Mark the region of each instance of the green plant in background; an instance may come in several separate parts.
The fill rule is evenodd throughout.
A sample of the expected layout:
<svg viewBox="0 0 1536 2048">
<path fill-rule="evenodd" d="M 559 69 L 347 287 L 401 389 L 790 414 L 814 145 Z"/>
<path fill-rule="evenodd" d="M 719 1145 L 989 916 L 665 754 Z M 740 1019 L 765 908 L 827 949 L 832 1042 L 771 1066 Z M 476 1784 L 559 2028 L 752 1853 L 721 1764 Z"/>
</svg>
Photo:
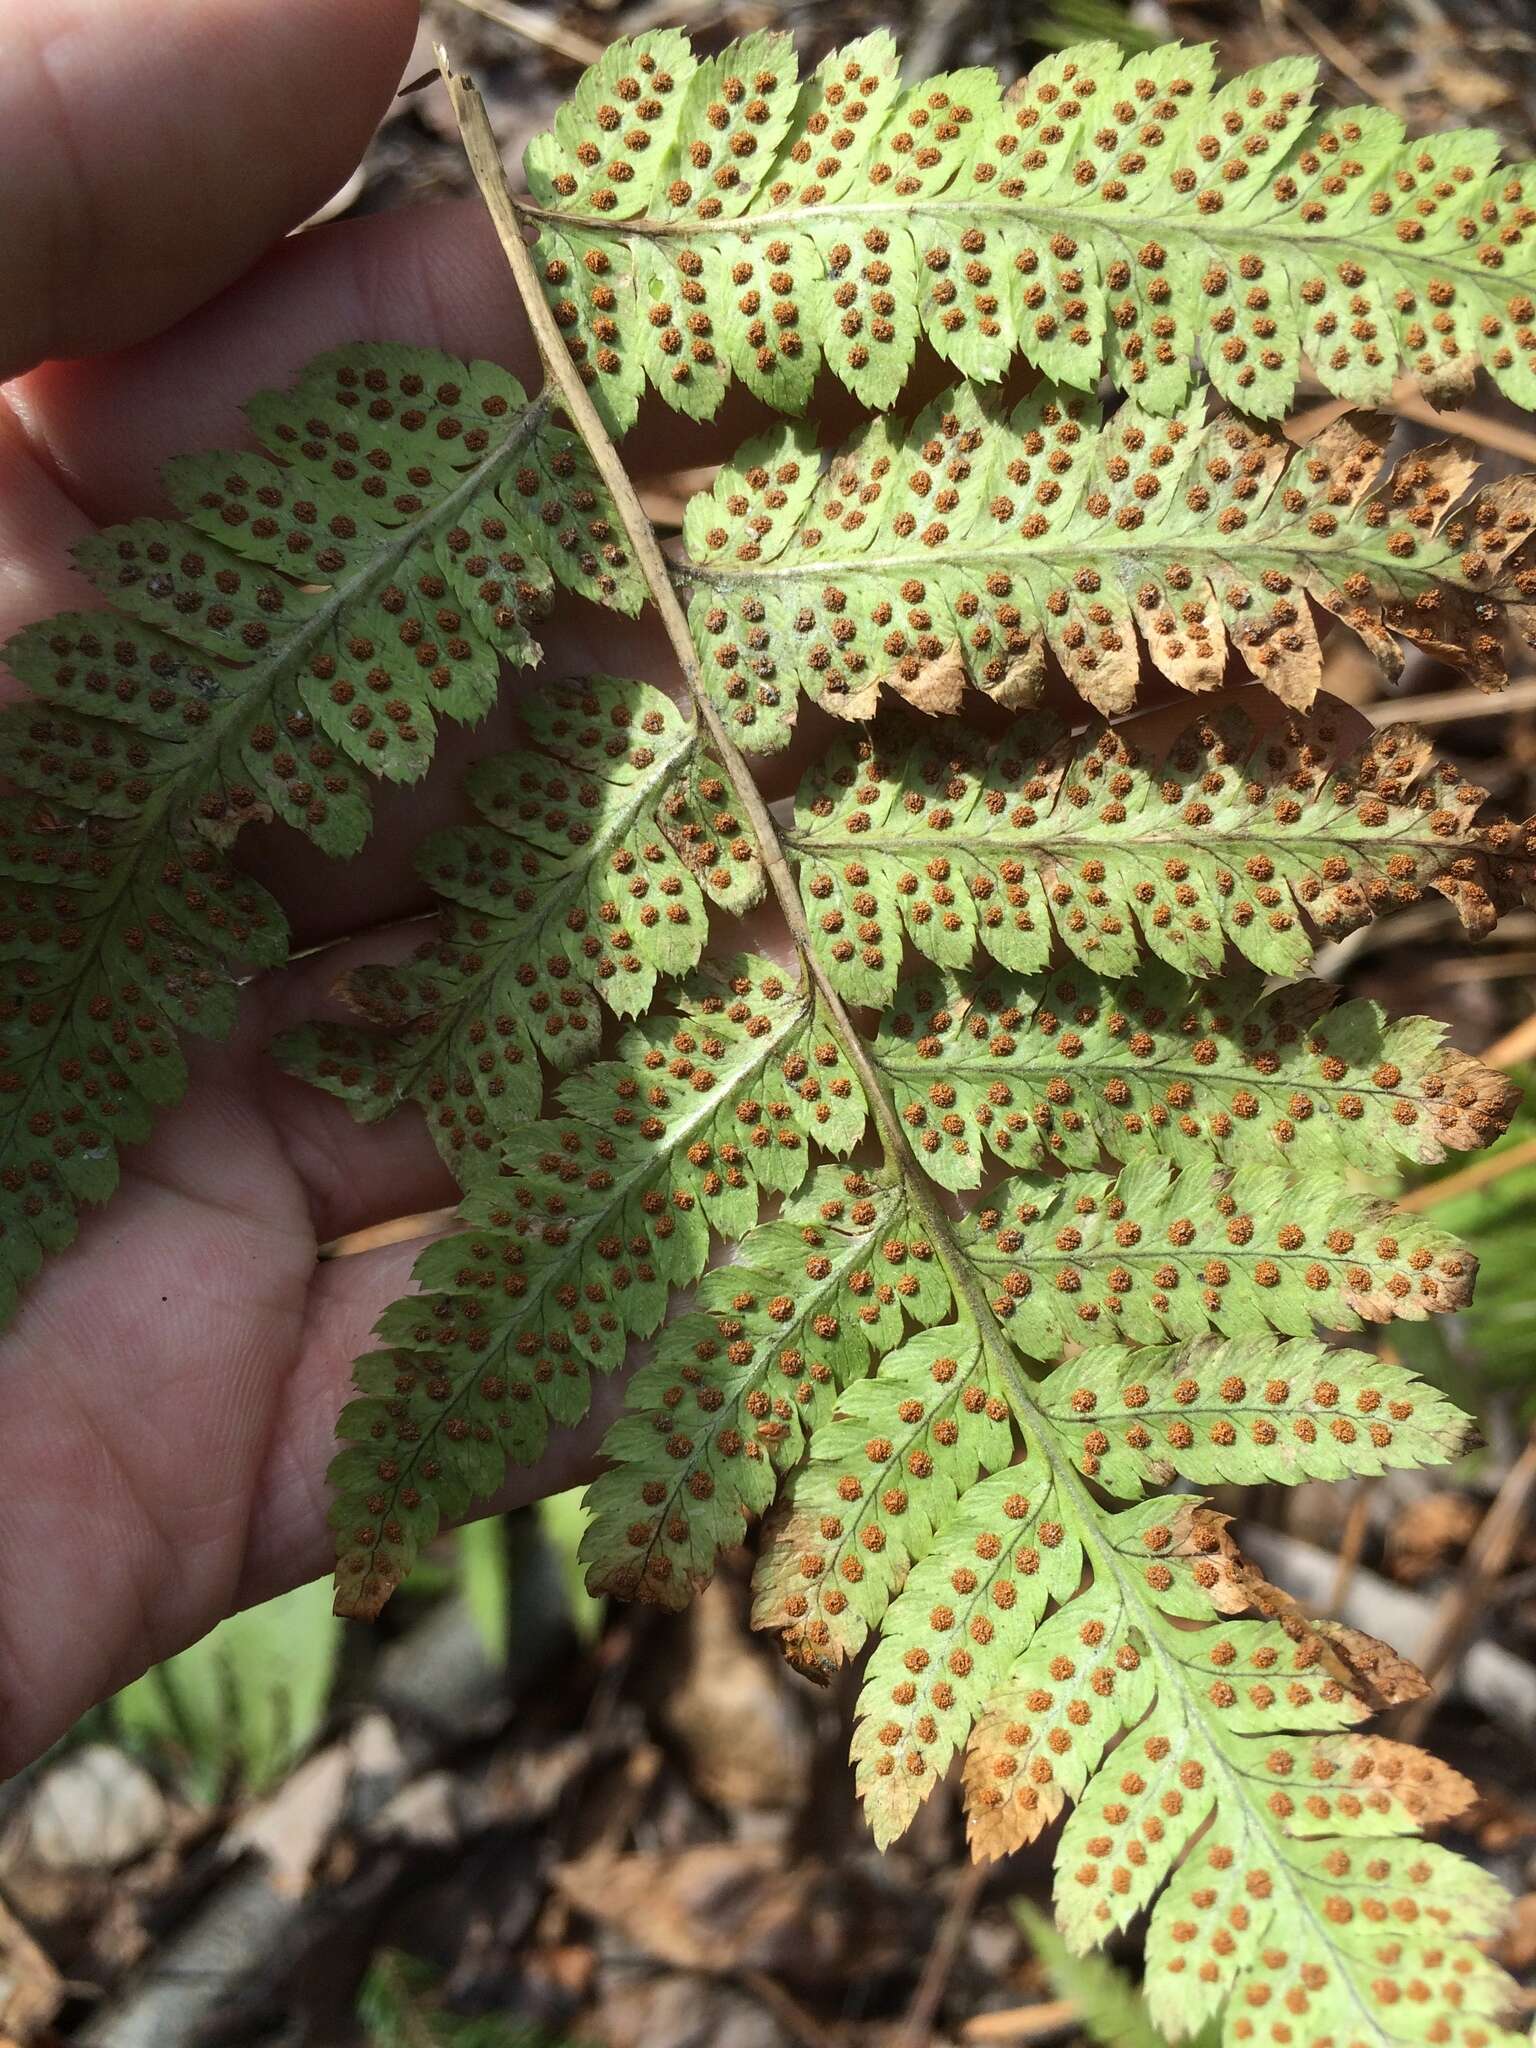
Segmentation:
<svg viewBox="0 0 1536 2048">
<path fill-rule="evenodd" d="M 1479 1265 L 1476 1295 L 1463 1314 L 1446 1331 L 1422 1326 L 1399 1332 L 1395 1340 L 1404 1359 L 1438 1385 L 1478 1405 L 1494 1390 L 1513 1398 L 1522 1421 L 1536 1418 L 1536 1391 L 1532 1384 L 1532 1363 L 1536 1358 L 1536 1296 L 1531 1283 L 1531 1219 L 1536 1213 L 1536 1158 L 1525 1157 L 1536 1138 L 1536 1110 L 1529 1095 L 1536 1073 L 1529 1067 L 1515 1070 L 1511 1079 L 1527 1093 L 1505 1136 L 1488 1156 L 1488 1164 L 1518 1153 L 1525 1163 L 1512 1165 L 1485 1183 L 1434 1201 L 1428 1212 L 1437 1226 L 1477 1244 Z M 1414 1182 L 1415 1193 L 1437 1193 L 1436 1183 L 1451 1177 L 1444 1167 Z"/>
<path fill-rule="evenodd" d="M 123 1745 L 169 1769 L 189 1797 L 208 1802 L 234 1795 L 257 1795 L 279 1781 L 312 1741 L 325 1716 L 335 1676 L 341 1637 L 324 1580 L 233 1615 L 193 1646 L 152 1669 L 113 1698 L 106 1711 L 109 1725 Z"/>
<path fill-rule="evenodd" d="M 490 1660 L 504 1665 L 518 1635 L 524 1603 L 540 1598 L 538 1588 L 552 1578 L 556 1596 L 579 1639 L 591 1642 L 600 1626 L 601 1606 L 586 1590 L 578 1554 L 588 1519 L 580 1487 L 548 1498 L 516 1515 L 486 1517 L 457 1531 L 459 1587 Z"/>
<path fill-rule="evenodd" d="M 1135 26 L 1124 0 L 1055 0 L 1029 21 L 1024 31 L 1030 44 L 1045 50 L 1059 50 L 1080 42 L 1108 42 L 1117 46 L 1123 55 L 1138 54 L 1157 48 L 1157 35 Z"/>
<path fill-rule="evenodd" d="M 1072 1951 L 1049 1918 L 1027 1900 L 1015 1900 L 1013 1910 L 1047 1976 L 1055 1996 L 1073 2004 L 1075 2025 L 1098 2048 L 1164 2048 L 1167 2037 L 1151 2025 L 1141 1990 L 1128 1973 L 1099 1954 L 1079 1955 Z M 1209 2021 L 1194 2037 L 1195 2048 L 1219 2048 L 1221 2029 Z"/>
<path fill-rule="evenodd" d="M 439 2001 L 438 1978 L 429 1965 L 397 1951 L 383 1950 L 376 1955 L 359 1990 L 357 2012 L 370 2048 L 579 2048 L 542 2028 L 523 2026 L 494 2016 L 462 2017 L 445 2010 Z"/>
</svg>

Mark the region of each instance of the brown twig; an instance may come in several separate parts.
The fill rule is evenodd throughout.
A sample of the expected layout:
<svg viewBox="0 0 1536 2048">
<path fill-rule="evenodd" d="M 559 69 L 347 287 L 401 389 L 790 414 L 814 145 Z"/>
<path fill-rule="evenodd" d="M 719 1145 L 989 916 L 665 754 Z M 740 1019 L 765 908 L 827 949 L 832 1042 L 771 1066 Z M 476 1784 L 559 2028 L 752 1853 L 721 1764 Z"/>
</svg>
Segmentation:
<svg viewBox="0 0 1536 2048">
<path fill-rule="evenodd" d="M 843 2029 L 829 2026 L 812 2014 L 781 1984 L 768 1972 L 757 1969 L 744 1969 L 737 1973 L 737 1981 L 773 2014 L 785 2032 L 805 2048 L 834 2048 L 845 2038 Z"/>
<path fill-rule="evenodd" d="M 594 64 L 606 54 L 606 44 L 521 5 L 515 0 L 458 0 L 460 4 L 525 40 L 582 66 Z"/>
<path fill-rule="evenodd" d="M 961 2026 L 959 2039 L 966 2044 L 1025 2044 L 1048 2039 L 1065 2031 L 1076 2023 L 1079 2010 L 1071 1999 L 1056 1999 L 1032 2005 L 978 2014 Z"/>
<path fill-rule="evenodd" d="M 1536 1057 L 1536 1012 L 1502 1036 L 1480 1055 L 1483 1064 L 1505 1071 Z"/>
<path fill-rule="evenodd" d="M 1439 409 L 1424 398 L 1418 378 L 1408 373 L 1395 381 L 1390 396 L 1390 409 L 1399 416 L 1444 433 L 1452 433 L 1475 444 L 1527 463 L 1536 463 L 1536 434 L 1480 411 L 1469 409 Z M 1339 417 L 1357 409 L 1357 401 L 1325 396 L 1319 403 L 1289 416 L 1285 431 L 1294 440 L 1310 439 Z M 1321 393 L 1324 388 L 1312 374 L 1303 377 L 1298 389 L 1308 394 Z"/>
<path fill-rule="evenodd" d="M 1416 1188 L 1399 1199 L 1398 1207 L 1413 1212 L 1425 1212 L 1462 1195 L 1474 1192 L 1496 1182 L 1510 1172 L 1536 1163 L 1536 1137 L 1531 1137 L 1505 1150 L 1497 1150 L 1456 1173 Z"/>
<path fill-rule="evenodd" d="M 1527 463 L 1536 462 L 1536 435 L 1484 413 L 1462 409 L 1451 412 L 1438 410 L 1423 397 L 1415 381 L 1403 378 L 1394 388 L 1392 405 L 1401 416 L 1441 431 L 1450 431 L 1479 445 Z"/>
<path fill-rule="evenodd" d="M 397 1217 L 344 1234 L 319 1246 L 315 1256 L 322 1261 L 350 1257 L 398 1243 L 426 1237 L 451 1227 L 459 1212 L 454 1205 Z"/>
<path fill-rule="evenodd" d="M 1343 1609 L 1349 1589 L 1359 1565 L 1369 1524 L 1370 1509 L 1374 1487 L 1371 1482 L 1361 1481 L 1354 1487 L 1340 1543 L 1337 1566 L 1325 1610 L 1330 1617 L 1337 1617 Z M 1382 1344 L 1377 1355 L 1396 1362 L 1391 1345 Z"/>
<path fill-rule="evenodd" d="M 986 1864 L 974 1863 L 964 1869 L 958 1879 L 938 1931 L 927 1956 L 913 1998 L 893 2041 L 892 2048 L 926 2048 L 963 1940 L 990 1870 Z"/>
<path fill-rule="evenodd" d="M 1406 102 L 1393 86 L 1359 58 L 1349 45 L 1330 28 L 1301 0 L 1280 0 L 1280 12 L 1309 41 L 1330 66 L 1373 101 L 1407 119 L 1409 111 Z"/>
<path fill-rule="evenodd" d="M 1492 692 L 1470 688 L 1430 694 L 1420 697 L 1387 698 L 1361 707 L 1364 716 L 1376 725 L 1392 724 L 1406 719 L 1423 726 L 1496 716 L 1536 708 L 1536 676 L 1511 683 L 1505 690 Z"/>
<path fill-rule="evenodd" d="M 1452 1668 L 1474 1635 L 1523 1530 L 1536 1488 L 1536 1430 L 1534 1426 L 1520 1455 L 1509 1470 L 1468 1549 L 1456 1582 L 1438 1606 L 1429 1642 L 1419 1661 L 1432 1691 L 1402 1711 L 1398 1730 L 1404 1740 L 1416 1741 L 1433 1716 L 1447 1688 Z"/>
</svg>

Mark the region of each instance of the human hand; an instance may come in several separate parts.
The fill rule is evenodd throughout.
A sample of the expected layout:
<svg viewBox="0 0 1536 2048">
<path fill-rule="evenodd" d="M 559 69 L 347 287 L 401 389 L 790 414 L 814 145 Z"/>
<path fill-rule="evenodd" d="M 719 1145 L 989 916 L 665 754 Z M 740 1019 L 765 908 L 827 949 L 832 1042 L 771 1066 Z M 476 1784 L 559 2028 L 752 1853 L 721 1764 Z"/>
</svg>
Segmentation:
<svg viewBox="0 0 1536 2048">
<path fill-rule="evenodd" d="M 414 0 L 91 0 L 9 0 L 0 29 L 0 128 L 7 157 L 0 332 L 0 391 L 0 640 L 42 615 L 99 601 L 68 565 L 67 549 L 95 525 L 165 508 L 156 472 L 171 454 L 245 442 L 238 406 L 253 390 L 284 385 L 310 356 L 349 339 L 393 340 L 493 358 L 537 382 L 532 350 L 500 252 L 476 205 L 395 213 L 280 239 L 343 182 L 398 81 L 416 25 Z M 317 1245 L 344 1232 L 452 1200 L 453 1189 L 417 1116 L 361 1130 L 339 1104 L 280 1075 L 263 1050 L 277 1030 L 322 1011 L 346 947 L 261 977 L 243 995 L 240 1030 L 227 1045 L 188 1041 L 192 1088 L 145 1145 L 124 1150 L 119 1194 L 33 1282 L 0 1348 L 0 1771 L 17 1768 L 65 1731 L 80 1711 L 237 1609 L 321 1573 L 329 1562 L 324 1474 L 350 1368 L 382 1306 L 406 1290 L 417 1243 L 317 1264 Z M 508 743 L 502 716 L 470 735 L 446 732 L 435 772 L 415 789 L 378 789 L 372 838 L 356 863 L 331 863 L 281 827 L 249 830 L 238 856 L 284 903 L 297 951 L 352 933 L 365 959 L 406 951 L 416 935 L 376 930 L 423 907 L 410 855 L 428 828 L 454 815 L 464 760 Z M 547 674 L 611 666 L 611 621 L 573 604 L 543 632 Z M 534 1469 L 515 1472 L 500 1505 L 535 1498 L 582 1477 L 604 1423 L 601 1410 Z M 666 670 L 642 627 L 627 644 L 625 668 Z"/>
</svg>

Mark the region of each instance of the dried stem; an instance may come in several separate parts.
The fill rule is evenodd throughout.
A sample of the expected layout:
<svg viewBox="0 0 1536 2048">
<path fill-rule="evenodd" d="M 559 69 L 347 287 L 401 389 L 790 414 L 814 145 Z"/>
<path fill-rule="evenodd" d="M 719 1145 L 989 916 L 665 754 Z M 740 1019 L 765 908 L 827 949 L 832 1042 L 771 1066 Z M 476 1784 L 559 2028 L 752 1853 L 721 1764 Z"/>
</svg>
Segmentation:
<svg viewBox="0 0 1536 2048">
<path fill-rule="evenodd" d="M 460 4 L 513 34 L 583 67 L 598 63 L 606 52 L 606 43 L 571 29 L 563 24 L 513 0 L 460 0 Z"/>
<path fill-rule="evenodd" d="M 1493 1184 L 1509 1173 L 1536 1163 L 1536 1136 L 1496 1151 L 1460 1170 L 1439 1180 L 1428 1182 L 1398 1198 L 1397 1206 L 1406 1211 L 1420 1213 L 1433 1210 L 1446 1202 Z"/>
</svg>

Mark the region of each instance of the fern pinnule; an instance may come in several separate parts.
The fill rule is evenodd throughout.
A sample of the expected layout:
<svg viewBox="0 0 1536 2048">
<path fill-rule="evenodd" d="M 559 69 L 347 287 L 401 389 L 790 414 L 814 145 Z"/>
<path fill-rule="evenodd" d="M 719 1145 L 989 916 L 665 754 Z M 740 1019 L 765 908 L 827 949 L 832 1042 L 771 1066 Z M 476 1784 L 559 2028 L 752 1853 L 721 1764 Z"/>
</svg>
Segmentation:
<svg viewBox="0 0 1536 2048">
<path fill-rule="evenodd" d="M 882 30 L 832 52 L 799 87 L 790 37 L 759 32 L 704 60 L 673 30 L 613 43 L 525 156 L 541 279 L 578 369 L 610 431 L 628 427 L 647 383 L 681 412 L 711 416 L 733 374 L 779 410 L 800 411 L 822 362 L 869 409 L 888 408 L 905 384 L 920 335 L 964 377 L 994 382 L 1020 354 L 1046 377 L 1090 389 L 1104 370 L 1147 410 L 1172 414 L 1187 398 L 1198 361 L 1221 396 L 1258 418 L 1285 412 L 1307 358 L 1326 389 L 1359 404 L 1386 400 L 1400 368 L 1448 403 L 1465 394 L 1479 359 L 1509 398 L 1536 406 L 1536 170 L 1499 164 L 1497 137 L 1471 129 L 1411 140 L 1383 107 L 1317 107 L 1315 62 L 1288 56 L 1220 84 L 1209 45 L 1124 53 L 1108 42 L 1077 44 L 1045 59 L 1005 93 L 993 71 L 975 67 L 901 85 L 896 46 Z"/>
<path fill-rule="evenodd" d="M 540 1060 L 560 1074 L 596 1056 L 603 1006 L 626 1018 L 645 1013 L 655 998 L 659 976 L 682 976 L 697 965 L 707 936 L 707 902 L 740 913 L 759 897 L 764 882 L 755 844 L 726 803 L 726 788 L 699 735 L 664 694 L 642 683 L 594 675 L 574 684 L 547 686 L 523 713 L 533 746 L 472 768 L 466 788 L 484 823 L 434 834 L 420 850 L 418 868 L 445 903 L 438 930 L 404 966 L 356 968 L 337 991 L 362 1020 L 357 1025 L 325 1022 L 288 1035 L 277 1049 L 287 1068 L 348 1101 L 365 1121 L 387 1116 L 408 1099 L 421 1104 L 436 1142 L 462 1183 L 498 1168 L 500 1133 L 538 1115 L 543 1089 Z"/>
<path fill-rule="evenodd" d="M 930 714 L 959 711 L 967 681 L 1009 707 L 1039 700 L 1048 651 L 1092 708 L 1111 716 L 1134 704 L 1145 661 L 1183 691 L 1210 692 L 1221 684 L 1231 653 L 1288 707 L 1306 710 L 1320 687 L 1323 659 L 1312 607 L 1347 624 L 1393 674 L 1401 638 L 1464 670 L 1481 688 L 1503 687 L 1505 624 L 1529 631 L 1536 620 L 1536 481 L 1522 476 L 1496 483 L 1462 504 L 1476 465 L 1449 443 L 1408 454 L 1378 483 L 1387 438 L 1380 422 L 1338 419 L 1302 449 L 1234 414 L 1207 421 L 1200 402 L 1165 420 L 1129 403 L 1105 422 L 1094 399 L 1043 385 L 1013 407 L 970 384 L 943 393 L 906 426 L 882 414 L 819 465 L 811 431 L 787 424 L 749 442 L 687 511 L 689 611 L 703 681 L 745 748 L 767 752 L 786 744 L 801 691 L 838 717 L 865 722 L 889 693 Z"/>
<path fill-rule="evenodd" d="M 936 1322 L 948 1307 L 951 1292 L 936 1253 L 899 1184 L 823 1167 L 772 1222 L 758 1224 L 741 1242 L 736 1263 L 705 1275 L 693 1309 L 668 1324 L 650 1361 L 629 1380 L 624 1413 L 603 1440 L 610 1466 L 587 1494 L 591 1518 L 581 1546 L 589 1589 L 679 1607 L 709 1578 L 718 1549 L 741 1540 L 748 1522 L 765 1510 L 846 1387 L 867 1377 L 872 1360 L 897 1346 L 907 1319 Z M 658 1437 L 672 1465 L 664 1480 L 655 1474 Z"/>
<path fill-rule="evenodd" d="M 1469 1250 L 1425 1219 L 1342 1187 L 1336 1170 L 1297 1173 L 1278 1165 L 1249 1165 L 1213 1171 L 1143 1157 L 1113 1177 L 1090 1172 L 1024 1175 L 993 1187 L 959 1227 L 960 1245 L 990 1289 L 993 1309 L 1021 1350 L 1032 1356 L 1052 1357 L 1063 1344 L 1095 1342 L 1158 1344 L 1215 1330 L 1237 1340 L 1275 1331 L 1300 1337 L 1316 1326 L 1337 1329 L 1454 1312 L 1470 1300 L 1478 1264 Z"/>
<path fill-rule="evenodd" d="M 1126 1351 L 1122 1342 L 1092 1343 L 1039 1385 L 1038 1404 L 1081 1473 L 1123 1501 L 1161 1491 L 1176 1477 L 1202 1485 L 1328 1480 L 1445 1463 L 1463 1446 L 1468 1418 L 1409 1370 L 1366 1352 L 1309 1341 L 1283 1342 L 1247 1335 Z"/>
<path fill-rule="evenodd" d="M 1300 974 L 1311 964 L 1313 932 L 1334 939 L 1430 888 L 1449 898 L 1467 928 L 1480 935 L 1536 887 L 1536 823 L 1478 823 L 1483 794 L 1409 726 L 1393 726 L 1358 744 L 1346 742 L 1349 708 L 1323 697 L 1312 710 L 1260 726 L 1240 707 L 1200 717 L 1163 746 L 1140 742 L 1136 724 L 1093 727 L 1075 737 L 1044 714 L 1022 715 L 990 743 L 958 724 L 889 723 L 832 746 L 803 776 L 784 846 L 797 871 L 810 937 L 832 982 L 849 1002 L 885 1005 L 892 999 L 904 940 L 938 968 L 964 969 L 981 950 L 1006 968 L 1041 971 L 1058 943 L 1101 974 L 1129 974 L 1148 952 L 1191 975 L 1219 974 L 1228 944 L 1270 974 Z"/>
<path fill-rule="evenodd" d="M 809 1462 L 796 1474 L 768 1530 L 754 1579 L 753 1626 L 778 1630 L 788 1659 L 812 1675 L 823 1673 L 858 1653 L 912 1569 L 942 1533 L 946 1546 L 962 1541 L 950 1522 L 958 1501 L 982 1472 L 1013 1481 L 1013 1410 L 991 1349 L 970 1317 L 917 1332 L 881 1362 L 877 1375 L 853 1384 L 813 1440 Z"/>
</svg>

